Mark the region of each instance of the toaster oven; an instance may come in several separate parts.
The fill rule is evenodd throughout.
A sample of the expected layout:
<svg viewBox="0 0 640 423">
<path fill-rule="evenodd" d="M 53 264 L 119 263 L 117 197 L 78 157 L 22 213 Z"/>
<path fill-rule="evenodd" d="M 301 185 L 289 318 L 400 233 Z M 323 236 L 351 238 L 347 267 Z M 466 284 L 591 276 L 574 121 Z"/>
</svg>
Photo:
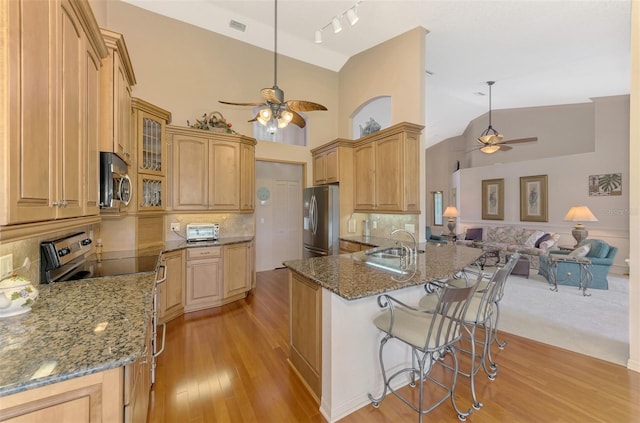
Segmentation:
<svg viewBox="0 0 640 423">
<path fill-rule="evenodd" d="M 195 224 L 193 223 L 191 224 L 187 224 L 186 229 L 186 234 L 187 242 L 210 241 L 214 241 L 218 240 L 219 236 L 219 223 L 199 223 Z"/>
</svg>

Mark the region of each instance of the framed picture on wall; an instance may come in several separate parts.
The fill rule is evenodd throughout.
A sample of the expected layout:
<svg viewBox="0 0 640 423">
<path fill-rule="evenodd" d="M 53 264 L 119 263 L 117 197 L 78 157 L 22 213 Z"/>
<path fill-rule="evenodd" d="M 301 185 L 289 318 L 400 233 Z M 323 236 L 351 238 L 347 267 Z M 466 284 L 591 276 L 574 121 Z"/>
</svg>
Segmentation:
<svg viewBox="0 0 640 423">
<path fill-rule="evenodd" d="M 482 180 L 482 220 L 504 220 L 504 179 Z"/>
<path fill-rule="evenodd" d="M 520 177 L 520 221 L 544 222 L 548 222 L 547 179 L 547 175 L 539 175 L 535 176 Z"/>
</svg>

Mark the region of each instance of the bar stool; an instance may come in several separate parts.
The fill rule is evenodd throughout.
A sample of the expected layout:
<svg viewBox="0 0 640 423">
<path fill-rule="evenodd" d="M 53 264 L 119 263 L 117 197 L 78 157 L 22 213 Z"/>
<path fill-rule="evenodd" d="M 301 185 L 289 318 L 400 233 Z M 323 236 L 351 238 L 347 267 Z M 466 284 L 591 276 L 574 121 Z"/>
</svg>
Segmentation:
<svg viewBox="0 0 640 423">
<path fill-rule="evenodd" d="M 491 344 L 495 337 L 495 330 L 497 330 L 496 310 L 499 299 L 502 295 L 505 282 L 519 258 L 519 253 L 514 253 L 504 267 L 498 269 L 487 279 L 486 274 L 481 272 L 477 274 L 476 290 L 470 301 L 463 319 L 463 327 L 466 334 L 465 339 L 469 340 L 470 350 L 458 345 L 459 350 L 470 355 L 470 368 L 468 373 L 458 370 L 461 375 L 469 377 L 473 403 L 473 407 L 477 410 L 481 408 L 483 404 L 478 400 L 475 390 L 475 377 L 478 372 L 482 368 L 490 380 L 494 379 L 498 372 L 496 363 L 492 359 L 490 349 Z M 418 308 L 422 310 L 432 310 L 439 300 L 437 294 L 427 295 L 420 300 Z M 477 327 L 483 329 L 481 340 L 476 334 Z M 459 285 L 468 283 L 463 279 L 459 279 L 454 283 Z M 478 343 L 480 348 L 475 347 Z"/>
<path fill-rule="evenodd" d="M 423 415 L 430 412 L 449 398 L 458 418 L 463 422 L 472 410 L 462 411 L 457 407 L 454 396 L 458 370 L 458 361 L 454 345 L 460 340 L 462 320 L 477 285 L 465 287 L 456 287 L 446 282 L 441 289 L 435 308 L 429 311 L 422 311 L 409 306 L 386 294 L 378 296 L 378 304 L 383 310 L 374 320 L 374 324 L 385 334 L 380 342 L 379 357 L 384 383 L 383 392 L 378 398 L 368 393 L 368 398 L 376 409 L 385 397 L 388 390 L 419 414 L 418 422 L 422 422 Z M 390 339 L 394 339 L 411 347 L 412 359 L 411 366 L 399 370 L 387 378 L 383 357 L 383 349 Z M 408 374 L 410 378 L 410 386 L 415 388 L 416 376 L 419 384 L 419 396 L 417 405 L 392 388 L 391 383 L 402 374 Z M 444 366 L 444 355 L 451 355 L 453 363 L 449 366 L 452 371 L 450 385 L 433 377 L 431 373 L 436 364 Z M 425 382 L 432 382 L 445 391 L 442 397 L 425 404 Z"/>
</svg>

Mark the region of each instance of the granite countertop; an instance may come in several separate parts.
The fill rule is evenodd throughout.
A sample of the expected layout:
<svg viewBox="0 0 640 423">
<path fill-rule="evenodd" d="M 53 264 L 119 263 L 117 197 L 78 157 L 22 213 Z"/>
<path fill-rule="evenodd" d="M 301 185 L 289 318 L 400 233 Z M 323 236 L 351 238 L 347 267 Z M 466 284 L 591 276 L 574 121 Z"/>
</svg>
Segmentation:
<svg viewBox="0 0 640 423">
<path fill-rule="evenodd" d="M 143 354 L 145 337 L 152 312 L 155 272 L 132 274 L 37 285 L 39 296 L 30 312 L 22 315 L 0 319 L 0 397 L 81 376 L 123 366 L 136 360 Z M 214 242 L 188 243 L 184 240 L 166 242 L 164 246 L 138 251 L 118 251 L 101 253 L 101 260 L 113 260 L 121 258 L 158 256 L 162 253 L 188 248 L 219 246 L 252 241 L 254 236 L 223 237 Z M 94 331 L 97 325 L 107 321 L 105 331 Z"/>
<path fill-rule="evenodd" d="M 308 259 L 287 261 L 283 264 L 290 269 L 347 300 L 353 300 L 383 293 L 436 280 L 448 278 L 476 260 L 484 252 L 479 249 L 452 244 L 442 245 L 422 243 L 418 247 L 426 252 L 416 255 L 415 264 L 408 266 L 406 274 L 401 274 L 369 265 L 362 261 L 366 252 L 361 252 L 324 257 L 317 257 Z M 381 242 L 380 249 L 395 245 L 395 240 L 380 238 L 387 241 Z"/>
<path fill-rule="evenodd" d="M 255 237 L 252 235 L 243 235 L 239 236 L 227 237 L 220 238 L 216 241 L 210 241 L 188 242 L 184 240 L 169 241 L 165 242 L 163 251 L 168 252 L 186 248 L 196 248 L 217 246 L 221 246 L 252 241 Z"/>
<path fill-rule="evenodd" d="M 0 397 L 53 383 L 122 366 L 133 362 L 143 354 L 145 337 L 152 312 L 155 272 L 122 276 L 88 279 L 37 286 L 39 296 L 29 313 L 21 315 L 0 319 Z M 103 331 L 95 329 L 101 323 L 108 323 Z"/>
</svg>

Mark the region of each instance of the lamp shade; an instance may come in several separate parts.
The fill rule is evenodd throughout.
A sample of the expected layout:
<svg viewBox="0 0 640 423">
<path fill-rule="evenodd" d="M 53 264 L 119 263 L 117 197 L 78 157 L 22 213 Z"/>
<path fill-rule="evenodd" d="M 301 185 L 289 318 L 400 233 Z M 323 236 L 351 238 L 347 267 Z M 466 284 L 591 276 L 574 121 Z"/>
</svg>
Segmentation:
<svg viewBox="0 0 640 423">
<path fill-rule="evenodd" d="M 565 221 L 581 222 L 592 221 L 599 221 L 595 216 L 590 210 L 587 206 L 572 206 L 564 218 Z"/>
<path fill-rule="evenodd" d="M 443 214 L 444 217 L 452 218 L 459 217 L 459 213 L 456 207 L 452 206 L 448 206 L 445 210 Z"/>
</svg>

